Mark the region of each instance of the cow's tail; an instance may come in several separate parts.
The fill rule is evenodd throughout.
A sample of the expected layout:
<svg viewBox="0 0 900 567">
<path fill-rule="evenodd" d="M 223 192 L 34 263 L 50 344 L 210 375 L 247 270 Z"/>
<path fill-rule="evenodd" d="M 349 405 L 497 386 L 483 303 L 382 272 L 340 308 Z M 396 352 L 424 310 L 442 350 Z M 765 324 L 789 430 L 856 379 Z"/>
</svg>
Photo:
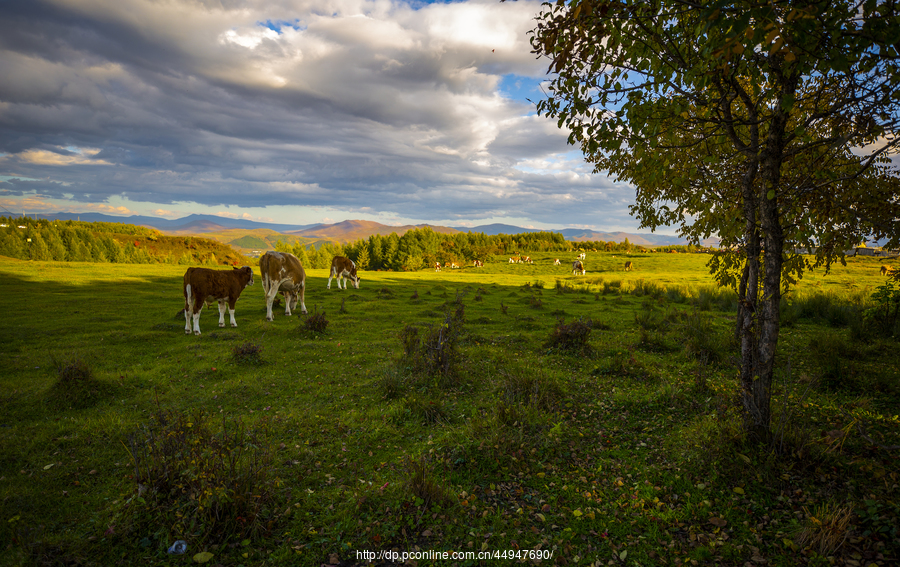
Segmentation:
<svg viewBox="0 0 900 567">
<path fill-rule="evenodd" d="M 185 311 L 192 314 L 194 310 L 194 299 L 192 291 L 192 287 L 189 282 L 185 287 Z"/>
</svg>

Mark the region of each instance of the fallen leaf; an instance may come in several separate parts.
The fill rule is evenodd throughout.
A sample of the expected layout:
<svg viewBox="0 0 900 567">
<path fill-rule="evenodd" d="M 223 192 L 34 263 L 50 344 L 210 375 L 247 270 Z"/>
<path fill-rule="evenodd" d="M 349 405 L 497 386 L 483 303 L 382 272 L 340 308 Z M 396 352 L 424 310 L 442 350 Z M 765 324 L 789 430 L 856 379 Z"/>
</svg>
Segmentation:
<svg viewBox="0 0 900 567">
<path fill-rule="evenodd" d="M 735 487 L 733 490 L 734 492 L 742 495 L 745 494 L 744 490 L 740 487 Z"/>
<path fill-rule="evenodd" d="M 727 525 L 727 521 L 725 519 L 718 517 L 714 517 L 709 519 L 709 523 L 713 524 L 713 525 L 722 528 L 720 527 L 724 527 Z"/>
<path fill-rule="evenodd" d="M 199 552 L 193 556 L 193 561 L 197 563 L 205 563 L 211 560 L 214 556 L 214 554 L 207 552 Z"/>
</svg>

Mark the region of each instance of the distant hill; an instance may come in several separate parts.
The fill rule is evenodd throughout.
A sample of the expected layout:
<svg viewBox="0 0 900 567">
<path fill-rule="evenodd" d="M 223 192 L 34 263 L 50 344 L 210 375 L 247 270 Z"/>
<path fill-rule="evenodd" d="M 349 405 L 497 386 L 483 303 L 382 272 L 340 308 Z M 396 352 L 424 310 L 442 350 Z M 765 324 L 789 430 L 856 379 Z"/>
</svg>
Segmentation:
<svg viewBox="0 0 900 567">
<path fill-rule="evenodd" d="M 361 239 L 365 239 L 374 234 L 386 236 L 392 233 L 396 233 L 401 236 L 406 232 L 413 229 L 418 229 L 428 226 L 436 232 L 452 234 L 460 231 L 452 228 L 422 224 L 418 225 L 388 226 L 373 221 L 350 220 L 330 225 L 322 224 L 299 230 L 288 231 L 287 234 L 312 238 L 320 238 L 334 240 L 341 242 L 350 242 Z"/>
<path fill-rule="evenodd" d="M 56 213 L 48 215 L 35 215 L 50 220 L 80 220 L 90 222 L 114 222 L 151 227 L 171 235 L 194 235 L 226 232 L 238 229 L 253 231 L 263 229 L 294 237 L 340 242 L 344 243 L 367 238 L 375 233 L 384 236 L 394 233 L 401 235 L 410 230 L 427 226 L 436 232 L 451 234 L 458 232 L 484 233 L 491 236 L 501 234 L 517 234 L 546 231 L 561 233 L 568 241 L 579 242 L 588 241 L 623 242 L 626 238 L 635 245 L 648 246 L 659 246 L 688 244 L 685 239 L 671 235 L 648 233 L 605 232 L 573 228 L 544 230 L 497 223 L 472 227 L 449 227 L 424 224 L 416 225 L 391 226 L 372 221 L 350 220 L 332 224 L 297 225 L 269 223 L 207 215 L 194 215 L 172 220 L 154 217 L 138 216 L 121 217 L 96 213 L 75 214 L 71 213 Z M 234 238 L 229 242 L 243 249 L 271 248 L 273 241 L 269 238 L 263 239 L 260 235 L 249 234 Z M 719 239 L 708 239 L 701 244 L 715 246 Z M 256 240 L 243 240 L 248 236 Z"/>
<path fill-rule="evenodd" d="M 167 233 L 175 235 L 214 232 L 237 228 L 246 229 L 268 229 L 280 232 L 286 232 L 294 230 L 301 230 L 315 225 L 298 225 L 266 223 L 241 219 L 233 219 L 211 215 L 199 215 L 195 214 L 172 220 L 156 217 L 133 215 L 128 217 L 108 215 L 100 213 L 62 213 L 28 215 L 34 217 L 52 220 L 79 220 L 87 222 L 106 222 L 130 224 L 141 226 L 148 226 Z"/>
<path fill-rule="evenodd" d="M 264 240 L 256 236 L 248 235 L 229 242 L 230 245 L 240 248 L 249 249 L 267 249 L 270 245 Z"/>
</svg>

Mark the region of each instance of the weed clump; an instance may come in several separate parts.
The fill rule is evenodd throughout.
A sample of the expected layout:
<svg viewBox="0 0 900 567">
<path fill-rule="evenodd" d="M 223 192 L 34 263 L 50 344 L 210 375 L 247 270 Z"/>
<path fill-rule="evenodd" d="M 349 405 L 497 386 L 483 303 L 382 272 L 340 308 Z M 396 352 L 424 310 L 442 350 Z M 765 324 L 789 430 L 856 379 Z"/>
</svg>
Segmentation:
<svg viewBox="0 0 900 567">
<path fill-rule="evenodd" d="M 400 338 L 404 351 L 404 363 L 409 364 L 412 369 L 434 375 L 441 375 L 445 377 L 453 376 L 460 359 L 458 347 L 464 320 L 464 306 L 457 295 L 456 309 L 446 311 L 443 323 L 439 325 L 430 325 L 420 333 L 420 328 L 413 325 L 408 325 L 400 332 Z"/>
<path fill-rule="evenodd" d="M 62 360 L 52 359 L 52 363 L 56 370 L 59 385 L 68 386 L 73 386 L 86 383 L 93 379 L 93 372 L 91 366 L 84 360 L 78 357 L 74 358 Z"/>
<path fill-rule="evenodd" d="M 214 431 L 210 415 L 202 410 L 191 412 L 159 409 L 152 417 L 152 421 L 129 436 L 127 446 L 133 466 L 135 493 L 123 504 L 118 522 L 124 533 L 142 534 L 166 525 L 171 530 L 165 540 L 184 539 L 212 543 L 224 543 L 262 536 L 270 530 L 271 510 L 276 499 L 276 488 L 281 482 L 277 475 L 274 454 L 265 425 L 260 429 L 248 432 L 240 422 L 230 424 L 223 419 L 221 431 Z"/>
<path fill-rule="evenodd" d="M 823 556 L 829 556 L 842 546 L 849 536 L 853 514 L 851 508 L 834 505 L 824 504 L 811 513 L 808 508 L 804 507 L 804 511 L 807 516 L 807 521 L 794 538 L 794 542 L 801 548 L 808 548 Z"/>
<path fill-rule="evenodd" d="M 239 364 L 254 365 L 259 365 L 263 363 L 261 356 L 262 348 L 258 343 L 247 342 L 236 346 L 232 350 L 233 359 Z"/>
<path fill-rule="evenodd" d="M 50 392 L 50 399 L 59 407 L 81 408 L 91 406 L 99 400 L 110 387 L 94 377 L 94 372 L 90 364 L 85 360 L 77 356 L 71 358 L 63 359 L 51 358 L 51 363 L 55 371 L 57 380 Z"/>
<path fill-rule="evenodd" d="M 407 476 L 404 487 L 411 497 L 416 500 L 416 505 L 430 507 L 435 506 L 448 507 L 453 504 L 453 497 L 441 483 L 432 478 L 432 472 L 424 456 L 418 459 L 409 458 L 406 463 Z"/>
<path fill-rule="evenodd" d="M 557 323 L 545 345 L 549 348 L 570 353 L 588 354 L 592 351 L 588 342 L 593 326 L 591 319 L 582 317 L 567 324 L 562 318 L 558 319 Z"/>
<path fill-rule="evenodd" d="M 319 312 L 317 307 L 314 307 L 314 311 L 310 314 L 308 313 L 303 320 L 302 324 L 302 328 L 311 333 L 320 334 L 325 332 L 329 322 L 327 321 L 325 311 Z"/>
</svg>

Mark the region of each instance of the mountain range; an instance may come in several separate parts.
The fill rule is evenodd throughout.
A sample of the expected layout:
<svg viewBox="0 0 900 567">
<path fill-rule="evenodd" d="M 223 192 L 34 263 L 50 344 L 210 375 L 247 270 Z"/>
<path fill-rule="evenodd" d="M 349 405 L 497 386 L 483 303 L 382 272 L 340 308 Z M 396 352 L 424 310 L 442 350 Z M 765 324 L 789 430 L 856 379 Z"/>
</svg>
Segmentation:
<svg viewBox="0 0 900 567">
<path fill-rule="evenodd" d="M 308 238 L 313 238 L 343 242 L 350 242 L 377 234 L 385 236 L 395 232 L 401 235 L 409 230 L 428 226 L 436 232 L 444 233 L 469 232 L 491 235 L 504 234 L 517 234 L 543 231 L 539 229 L 524 228 L 505 224 L 491 224 L 472 227 L 449 227 L 423 224 L 415 225 L 391 226 L 372 221 L 350 220 L 332 224 L 294 225 L 290 224 L 268 223 L 209 215 L 195 214 L 172 220 L 162 218 L 136 215 L 125 217 L 108 215 L 100 213 L 62 213 L 38 214 L 32 216 L 52 220 L 79 220 L 89 222 L 121 223 L 152 227 L 166 234 L 177 235 L 194 235 L 238 229 L 251 230 L 266 229 L 285 234 Z M 626 239 L 636 245 L 649 246 L 686 245 L 686 240 L 677 236 L 651 233 L 603 232 L 586 229 L 566 228 L 544 231 L 560 233 L 568 241 L 603 241 L 622 242 Z M 715 241 L 711 239 L 706 245 L 715 245 Z"/>
</svg>

